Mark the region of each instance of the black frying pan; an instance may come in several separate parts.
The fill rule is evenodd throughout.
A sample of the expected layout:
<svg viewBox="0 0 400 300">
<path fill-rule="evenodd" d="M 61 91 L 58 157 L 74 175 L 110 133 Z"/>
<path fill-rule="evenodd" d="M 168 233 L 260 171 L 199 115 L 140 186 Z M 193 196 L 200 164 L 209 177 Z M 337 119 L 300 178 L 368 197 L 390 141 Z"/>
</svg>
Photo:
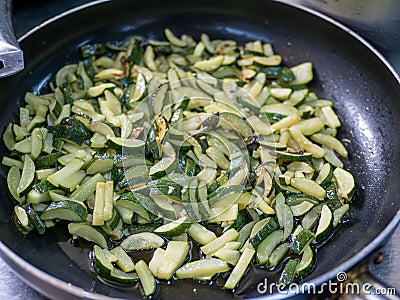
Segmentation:
<svg viewBox="0 0 400 300">
<path fill-rule="evenodd" d="M 333 238 L 318 250 L 317 264 L 315 269 L 305 280 L 319 284 L 352 267 L 380 246 L 395 228 L 399 220 L 400 196 L 400 139 L 396 136 L 400 131 L 400 80 L 379 54 L 353 33 L 330 20 L 317 14 L 284 3 L 255 0 L 240 1 L 236 0 L 170 1 L 120 0 L 101 3 L 81 9 L 53 21 L 24 37 L 20 44 L 25 53 L 26 66 L 24 71 L 10 78 L 0 80 L 0 93 L 1 129 L 13 119 L 26 91 L 41 92 L 48 90 L 48 84 L 61 66 L 79 59 L 78 47 L 87 42 L 118 41 L 132 35 L 163 38 L 163 28 L 168 27 L 178 34 L 187 33 L 199 38 L 200 33 L 206 32 L 213 38 L 232 38 L 242 43 L 255 39 L 272 42 L 277 52 L 282 55 L 285 63 L 289 66 L 311 60 L 315 67 L 315 78 L 311 87 L 321 96 L 333 100 L 343 125 L 338 137 L 352 141 L 347 145 L 350 155 L 345 165 L 355 176 L 357 184 L 356 196 L 351 207 L 352 220 L 337 229 Z M 98 299 L 108 296 L 122 298 L 141 298 L 138 289 L 116 289 L 99 281 L 88 265 L 87 251 L 70 247 L 67 242 L 68 236 L 64 228 L 51 230 L 43 236 L 32 234 L 25 238 L 18 233 L 10 219 L 12 206 L 3 187 L 0 192 L 0 250 L 2 257 L 26 280 L 49 297 L 72 299 L 80 297 Z M 220 288 L 188 280 L 180 280 L 165 284 L 161 284 L 155 297 L 166 299 L 217 299 L 233 299 L 232 294 Z M 251 269 L 238 290 L 240 296 L 257 297 L 256 285 L 266 277 L 274 279 L 269 272 Z M 1 167 L 1 185 L 5 187 L 5 168 Z M 1 156 L 7 152 L 1 144 Z"/>
</svg>

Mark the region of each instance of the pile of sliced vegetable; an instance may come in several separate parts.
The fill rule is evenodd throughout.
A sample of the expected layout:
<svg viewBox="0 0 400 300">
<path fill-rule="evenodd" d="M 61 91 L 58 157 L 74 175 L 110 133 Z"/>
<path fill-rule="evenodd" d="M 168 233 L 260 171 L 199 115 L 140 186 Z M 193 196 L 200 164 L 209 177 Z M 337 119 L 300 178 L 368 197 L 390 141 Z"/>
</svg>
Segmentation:
<svg viewBox="0 0 400 300">
<path fill-rule="evenodd" d="M 8 189 L 15 205 L 12 218 L 23 235 L 33 231 L 42 234 L 57 224 L 67 224 L 71 236 L 94 243 L 92 258 L 95 271 L 108 281 L 130 284 L 140 280 L 145 296 L 155 293 L 157 281 L 188 278 L 204 281 L 212 280 L 223 273 L 223 286 L 227 289 L 235 289 L 252 263 L 266 269 L 282 269 L 279 282 L 285 285 L 300 280 L 312 271 L 315 260 L 315 248 L 329 237 L 336 226 L 349 219 L 349 204 L 355 189 L 353 176 L 344 169 L 340 158 L 349 156 L 344 146 L 335 136 L 341 124 L 330 100 L 321 99 L 306 86 L 313 78 L 312 63 L 308 62 L 289 68 L 282 65 L 282 57 L 274 53 L 271 44 L 254 41 L 241 46 L 232 40 L 212 40 L 204 33 L 198 43 L 188 35 L 178 37 L 166 28 L 166 41 L 145 40 L 137 36 L 119 44 L 89 44 L 81 47 L 82 62 L 62 67 L 58 72 L 50 94 L 35 95 L 28 92 L 25 97 L 26 106 L 20 108 L 18 121 L 8 124 L 3 136 L 4 144 L 11 151 L 2 160 L 3 165 L 10 167 L 7 178 Z M 133 253 L 152 248 L 151 260 L 133 261 Z"/>
</svg>

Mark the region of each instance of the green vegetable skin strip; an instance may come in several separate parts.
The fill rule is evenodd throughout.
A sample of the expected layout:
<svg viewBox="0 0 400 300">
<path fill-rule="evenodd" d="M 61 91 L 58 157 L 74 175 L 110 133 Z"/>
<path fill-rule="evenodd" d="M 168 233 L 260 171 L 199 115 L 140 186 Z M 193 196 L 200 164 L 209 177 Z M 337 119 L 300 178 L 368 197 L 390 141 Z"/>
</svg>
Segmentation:
<svg viewBox="0 0 400 300">
<path fill-rule="evenodd" d="M 272 45 L 255 40 L 239 46 L 235 41 L 214 41 L 205 33 L 199 42 L 165 28 L 165 41 L 144 40 L 137 37 L 128 39 L 117 47 L 106 44 L 91 44 L 81 47 L 82 61 L 62 67 L 56 75 L 54 93 L 45 95 L 25 94 L 26 107 L 21 108 L 19 122 L 8 124 L 2 139 L 10 152 L 2 161 L 4 165 L 11 167 L 7 180 L 11 200 L 15 205 L 13 219 L 18 229 L 25 235 L 34 230 L 44 235 L 46 227 L 56 225 L 61 220 L 69 223 L 70 234 L 98 245 L 96 251 L 110 262 L 106 278 L 128 283 L 140 279 L 146 296 L 154 294 L 156 280 L 175 277 L 209 280 L 218 272 L 231 271 L 225 287 L 233 290 L 239 283 L 251 263 L 282 268 L 281 282 L 287 284 L 311 270 L 314 259 L 312 247 L 328 238 L 332 228 L 347 220 L 355 186 L 353 175 L 344 169 L 339 157 L 347 157 L 347 151 L 336 134 L 340 122 L 331 100 L 322 100 L 306 86 L 313 79 L 313 67 L 311 61 L 290 67 L 282 67 L 282 57 L 274 53 Z M 124 251 L 140 250 L 146 248 L 157 248 L 149 266 L 142 261 L 134 265 Z M 203 254 L 202 260 L 188 262 L 190 243 L 198 243 Z M 168 265 L 171 249 L 181 244 L 186 246 L 173 265 Z M 123 248 L 108 249 L 111 239 L 116 240 Z M 100 187 L 108 184 L 107 202 L 100 201 L 106 194 Z M 296 272 L 299 255 L 305 256 Z M 220 227 L 216 235 L 210 226 Z M 283 259 L 287 252 L 290 260 Z"/>
</svg>

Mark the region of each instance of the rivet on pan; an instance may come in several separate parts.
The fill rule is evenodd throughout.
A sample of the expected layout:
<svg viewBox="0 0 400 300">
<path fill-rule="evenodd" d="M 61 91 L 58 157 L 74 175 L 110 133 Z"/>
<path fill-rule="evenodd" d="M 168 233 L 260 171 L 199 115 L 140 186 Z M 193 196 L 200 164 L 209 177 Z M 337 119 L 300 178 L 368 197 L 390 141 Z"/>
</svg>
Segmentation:
<svg viewBox="0 0 400 300">
<path fill-rule="evenodd" d="M 380 252 L 376 258 L 375 258 L 373 262 L 377 265 L 382 263 L 385 259 L 385 254 L 381 252 Z"/>
</svg>

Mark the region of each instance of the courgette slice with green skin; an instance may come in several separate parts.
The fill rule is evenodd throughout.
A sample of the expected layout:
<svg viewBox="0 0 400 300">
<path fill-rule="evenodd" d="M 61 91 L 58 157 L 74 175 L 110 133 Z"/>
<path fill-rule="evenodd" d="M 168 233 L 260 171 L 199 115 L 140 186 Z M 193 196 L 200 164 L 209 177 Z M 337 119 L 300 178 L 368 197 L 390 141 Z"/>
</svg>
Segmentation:
<svg viewBox="0 0 400 300">
<path fill-rule="evenodd" d="M 157 277 L 161 279 L 167 280 L 171 279 L 176 270 L 182 265 L 186 258 L 189 252 L 190 246 L 188 242 L 180 241 L 169 241 L 168 245 L 164 254 L 163 261 L 157 271 Z"/>
<path fill-rule="evenodd" d="M 290 248 L 293 252 L 297 254 L 301 254 L 304 250 L 306 246 L 310 244 L 314 238 L 314 233 L 309 230 L 305 229 L 303 229 L 296 235 L 295 235 L 290 244 Z"/>
<path fill-rule="evenodd" d="M 292 205 L 290 205 L 290 210 L 291 208 L 294 217 L 298 217 L 303 215 L 305 214 L 314 207 L 315 204 L 306 200 L 298 204 Z"/>
<path fill-rule="evenodd" d="M 96 160 L 86 169 L 87 174 L 92 175 L 99 173 L 101 173 L 103 174 L 108 172 L 111 171 L 112 167 L 113 167 L 114 161 L 113 159 L 98 159 L 100 160 Z"/>
<path fill-rule="evenodd" d="M 185 166 L 184 173 L 189 176 L 195 176 L 196 174 L 196 163 L 191 159 L 187 157 L 186 156 L 185 162 Z"/>
<path fill-rule="evenodd" d="M 25 200 L 25 198 L 18 195 L 16 190 L 15 188 L 19 183 L 21 178 L 21 174 L 19 168 L 14 166 L 15 167 L 11 167 L 7 175 L 7 184 L 8 190 L 11 195 L 16 202 L 22 204 Z"/>
<path fill-rule="evenodd" d="M 162 159 L 152 166 L 149 171 L 149 175 L 153 177 L 159 178 L 163 176 L 167 175 L 168 170 L 173 166 L 176 161 L 176 155 L 175 151 L 172 146 L 169 142 L 165 142 L 167 143 L 162 146 L 163 151 L 163 155 Z"/>
<path fill-rule="evenodd" d="M 153 233 L 147 232 L 141 232 L 143 233 L 139 233 L 130 235 L 123 240 L 120 245 L 123 249 L 127 250 L 131 250 L 150 249 L 161 247 L 165 242 L 165 240 L 157 235 Z"/>
<path fill-rule="evenodd" d="M 221 236 L 213 240 L 200 248 L 203 253 L 207 255 L 212 253 L 216 251 L 220 248 L 224 246 L 224 244 L 231 241 L 235 241 L 239 237 L 239 233 L 234 229 L 232 228 L 223 233 Z"/>
<path fill-rule="evenodd" d="M 322 167 L 318 174 L 317 178 L 315 180 L 316 183 L 323 187 L 327 185 L 332 179 L 333 177 L 333 168 L 331 164 L 329 163 L 325 163 Z"/>
<path fill-rule="evenodd" d="M 31 153 L 32 159 L 36 159 L 40 154 L 42 152 L 43 142 L 43 138 L 42 133 L 39 128 L 34 128 L 31 134 Z"/>
<path fill-rule="evenodd" d="M 202 245 L 205 245 L 209 243 L 217 238 L 214 232 L 211 231 L 206 228 L 200 224 L 196 223 L 194 223 L 188 228 L 188 232 L 191 237 L 197 242 Z"/>
<path fill-rule="evenodd" d="M 324 205 L 322 208 L 320 217 L 315 237 L 316 242 L 320 242 L 326 238 L 332 231 L 333 227 L 333 216 L 332 212 L 329 208 L 328 205 Z"/>
<path fill-rule="evenodd" d="M 46 202 L 50 200 L 49 191 L 54 189 L 55 187 L 45 179 L 34 185 L 30 191 L 27 196 L 27 202 L 30 203 L 37 203 Z"/>
<path fill-rule="evenodd" d="M 46 230 L 46 227 L 44 223 L 37 213 L 31 205 L 28 205 L 27 210 L 26 209 L 29 218 L 34 227 L 39 234 L 44 234 Z"/>
<path fill-rule="evenodd" d="M 149 130 L 149 134 L 146 143 L 146 145 L 150 150 L 155 160 L 160 160 L 162 156 L 162 149 L 161 144 L 157 142 L 157 137 L 155 129 L 152 126 Z"/>
<path fill-rule="evenodd" d="M 97 273 L 106 278 L 109 278 L 111 272 L 114 268 L 113 264 L 108 260 L 101 247 L 97 245 L 94 245 L 93 250 L 93 254 L 92 258 L 94 263 L 94 267 L 97 272 Z"/>
<path fill-rule="evenodd" d="M 349 172 L 341 168 L 337 168 L 333 171 L 333 175 L 335 180 L 337 184 L 337 192 L 339 196 L 346 200 L 351 200 L 354 194 L 355 190 L 355 184 L 353 175 Z"/>
<path fill-rule="evenodd" d="M 114 267 L 113 265 L 108 259 L 103 249 L 97 245 L 94 245 L 92 258 L 94 263 L 92 263 L 97 273 L 104 278 L 114 282 L 129 284 L 134 283 L 138 280 L 138 276 L 134 273 L 128 273 L 120 270 Z"/>
<path fill-rule="evenodd" d="M 76 173 L 83 167 L 85 163 L 82 159 L 78 158 L 74 158 L 73 160 L 61 169 L 51 175 L 47 178 L 48 181 L 56 187 L 60 186 L 61 185 L 65 182 L 66 178 L 69 178 Z"/>
<path fill-rule="evenodd" d="M 229 228 L 233 228 L 239 231 L 247 224 L 251 221 L 251 218 L 247 210 L 240 210 L 236 219 L 230 226 Z"/>
<path fill-rule="evenodd" d="M 228 171 L 222 174 L 217 178 L 216 177 L 215 181 L 210 184 L 207 189 L 208 194 L 210 194 L 217 190 L 220 186 L 225 184 L 229 179 L 230 173 L 231 173 L 228 169 Z"/>
<path fill-rule="evenodd" d="M 301 259 L 298 265 L 297 265 L 295 273 L 300 277 L 304 277 L 309 274 L 312 270 L 314 266 L 315 260 L 315 255 L 311 247 L 307 246 L 303 252 Z"/>
<path fill-rule="evenodd" d="M 123 196 L 127 194 L 123 194 L 120 198 L 115 201 L 115 205 L 119 207 L 123 207 L 132 210 L 137 214 L 146 219 L 150 222 L 150 217 L 148 211 L 133 197 L 125 196 Z M 131 195 L 130 193 L 127 195 Z"/>
<path fill-rule="evenodd" d="M 74 235 L 96 244 L 103 248 L 108 248 L 109 244 L 110 246 L 110 241 L 109 237 L 104 230 L 99 227 L 95 227 L 85 222 L 81 222 L 83 223 L 72 223 L 68 224 L 68 230 L 71 235 Z"/>
<path fill-rule="evenodd" d="M 48 127 L 49 132 L 54 134 L 54 137 L 69 141 L 78 145 L 80 145 L 86 140 L 88 140 L 92 137 L 88 129 L 86 129 L 85 125 L 77 119 L 72 117 L 68 117 L 63 119 L 60 124 L 61 125 L 51 126 Z"/>
<path fill-rule="evenodd" d="M 318 133 L 315 134 L 310 137 L 314 141 L 322 145 L 324 145 L 330 148 L 335 151 L 340 155 L 343 157 L 347 157 L 348 153 L 346 149 L 340 141 L 334 137 L 329 135 Z"/>
<path fill-rule="evenodd" d="M 114 230 L 117 227 L 120 222 L 121 218 L 116 209 L 113 209 L 113 211 L 111 219 L 106 221 L 105 224 L 106 227 L 112 229 L 110 230 Z"/>
<path fill-rule="evenodd" d="M 219 68 L 222 64 L 224 59 L 224 56 L 220 55 L 219 56 L 211 57 L 210 59 L 206 60 L 199 61 L 194 64 L 194 68 L 196 68 L 200 70 L 208 72 L 212 72 Z"/>
<path fill-rule="evenodd" d="M 115 137 L 110 137 L 107 141 L 105 145 L 109 147 L 118 151 L 127 151 L 128 153 L 132 153 L 132 151 L 137 152 L 138 152 L 143 149 L 144 149 L 145 142 L 141 140 L 137 139 L 127 139 Z"/>
<path fill-rule="evenodd" d="M 293 213 L 292 212 L 289 206 L 285 204 L 285 199 L 282 193 L 281 193 L 276 196 L 275 200 L 275 204 L 276 214 L 280 227 L 283 228 L 283 235 L 282 240 L 285 240 L 291 233 L 293 229 L 294 225 Z"/>
<path fill-rule="evenodd" d="M 3 135 L 3 141 L 5 145 L 10 151 L 12 150 L 15 143 L 14 135 L 12 129 L 12 123 L 9 123 L 6 128 Z"/>
<path fill-rule="evenodd" d="M 232 129 L 238 132 L 241 136 L 245 138 L 253 134 L 253 131 L 246 121 L 237 115 L 232 113 L 226 112 L 224 112 L 219 114 L 219 123 L 223 129 Z"/>
<path fill-rule="evenodd" d="M 302 134 L 308 136 L 318 132 L 322 129 L 323 129 L 325 124 L 324 123 L 320 118 L 316 117 L 312 118 L 300 121 L 298 124 L 294 125 L 294 127 L 298 129 Z"/>
<path fill-rule="evenodd" d="M 250 236 L 252 229 L 256 223 L 256 221 L 252 221 L 243 226 L 243 227 L 239 232 L 239 236 L 237 240 L 237 241 L 241 243 L 241 245 L 242 247 Z"/>
<path fill-rule="evenodd" d="M 139 224 L 133 224 L 127 227 L 126 230 L 129 235 L 145 232 L 152 232 L 156 229 L 162 225 L 162 219 L 160 218 L 161 219 L 157 219 L 151 223 Z"/>
<path fill-rule="evenodd" d="M 27 213 L 25 209 L 18 205 L 14 207 L 12 215 L 12 219 L 17 229 L 24 235 L 28 235 L 31 230 L 33 229 Z"/>
<path fill-rule="evenodd" d="M 209 203 L 211 207 L 215 206 L 219 201 L 227 196 L 232 193 L 238 194 L 242 192 L 243 190 L 243 186 L 239 185 L 231 185 L 229 186 L 221 187 L 208 195 Z"/>
<path fill-rule="evenodd" d="M 196 260 L 188 263 L 179 268 L 176 272 L 177 279 L 194 278 L 207 277 L 211 277 L 218 273 L 225 272 L 229 270 L 229 266 L 225 261 L 215 258 L 208 258 L 201 260 Z"/>
<path fill-rule="evenodd" d="M 152 274 L 156 277 L 158 276 L 158 270 L 163 262 L 164 261 L 164 257 L 165 251 L 163 248 L 157 248 L 154 252 L 150 261 L 148 265 L 150 270 L 151 270 Z"/>
<path fill-rule="evenodd" d="M 118 246 L 114 248 L 109 251 L 117 258 L 116 264 L 120 267 L 122 271 L 127 272 L 131 272 L 135 270 L 135 265 L 131 258 L 125 251 L 122 247 Z"/>
<path fill-rule="evenodd" d="M 316 205 L 317 203 L 318 205 L 320 201 L 316 197 L 306 194 L 302 193 L 298 193 L 296 194 L 291 194 L 286 197 L 286 201 L 289 206 L 298 204 L 304 201 L 307 201 Z"/>
<path fill-rule="evenodd" d="M 256 258 L 257 256 L 257 262 L 260 264 L 266 264 L 273 250 L 280 244 L 284 237 L 283 232 L 282 230 L 277 230 L 273 232 L 261 242 L 257 249 Z"/>
<path fill-rule="evenodd" d="M 283 270 L 279 279 L 279 284 L 286 286 L 292 283 L 295 277 L 295 274 L 297 266 L 299 263 L 299 259 L 289 259 L 285 265 L 285 266 Z"/>
<path fill-rule="evenodd" d="M 228 249 L 224 247 L 216 251 L 213 255 L 214 256 L 225 261 L 229 264 L 235 266 L 240 258 L 241 255 L 239 251 Z"/>
<path fill-rule="evenodd" d="M 199 209 L 199 205 L 198 201 L 197 196 L 198 179 L 196 177 L 190 182 L 188 191 L 189 197 L 189 203 L 187 203 L 184 206 L 187 212 L 192 219 L 193 221 L 197 222 L 201 220 L 201 217 Z"/>
<path fill-rule="evenodd" d="M 304 229 L 312 229 L 318 222 L 321 212 L 322 208 L 324 204 L 320 204 L 314 207 L 308 212 L 306 214 L 302 219 L 301 224 Z"/>
<path fill-rule="evenodd" d="M 235 267 L 228 278 L 224 286 L 225 288 L 230 289 L 234 289 L 243 276 L 247 268 L 256 252 L 254 249 L 246 248 L 243 252 L 240 258 Z"/>
<path fill-rule="evenodd" d="M 11 167 L 17 167 L 17 168 L 22 170 L 23 166 L 23 163 L 19 160 L 15 159 L 5 156 L 3 156 L 2 161 L 1 163 L 6 166 Z"/>
<path fill-rule="evenodd" d="M 71 199 L 74 199 L 82 202 L 89 198 L 92 194 L 93 195 L 96 189 L 97 182 L 104 182 L 105 180 L 102 174 L 98 173 L 80 185 L 70 196 Z"/>
<path fill-rule="evenodd" d="M 299 190 L 308 195 L 316 197 L 318 199 L 322 200 L 324 199 L 326 195 L 326 191 L 319 185 L 314 181 L 309 179 L 303 178 L 292 178 L 291 181 L 291 186 Z"/>
<path fill-rule="evenodd" d="M 60 219 L 67 220 L 73 222 L 79 222 L 85 220 L 87 215 L 87 208 L 82 204 L 76 201 L 66 200 L 61 200 L 63 201 L 53 202 L 44 210 L 40 216 L 42 220 L 55 219 Z"/>
<path fill-rule="evenodd" d="M 37 169 L 41 169 L 46 168 L 53 167 L 57 164 L 58 160 L 63 154 L 60 152 L 55 152 L 42 156 L 38 157 L 35 162 L 36 164 Z"/>
<path fill-rule="evenodd" d="M 263 140 L 259 140 L 259 143 L 261 147 L 264 147 L 270 150 L 285 151 L 287 148 L 287 146 L 278 142 L 274 142 Z"/>
<path fill-rule="evenodd" d="M 348 204 L 344 204 L 344 205 L 338 208 L 333 211 L 333 218 L 334 216 L 333 222 L 333 226 L 336 227 L 342 220 L 342 219 L 346 214 L 349 210 L 349 206 Z"/>
<path fill-rule="evenodd" d="M 149 197 L 146 196 L 141 194 L 138 192 L 132 192 L 125 194 L 127 198 L 132 198 L 133 201 L 138 203 L 143 207 L 149 212 L 153 214 L 157 214 L 158 209 L 157 205 L 154 201 L 154 200 Z"/>
<path fill-rule="evenodd" d="M 269 257 L 268 264 L 269 267 L 274 267 L 278 265 L 280 261 L 281 261 L 288 251 L 289 251 L 290 247 L 288 242 L 286 242 L 276 247 L 273 251 Z"/>
<path fill-rule="evenodd" d="M 185 210 L 190 219 L 194 221 L 199 220 L 199 216 L 196 213 L 192 204 L 190 200 L 190 195 L 189 190 L 183 190 L 182 193 L 182 202 Z"/>
<path fill-rule="evenodd" d="M 22 154 L 29 154 L 31 150 L 30 145 L 31 147 L 31 141 L 30 137 L 26 139 L 24 139 L 22 140 L 17 142 L 13 145 L 13 149 L 12 150 Z"/>
<path fill-rule="evenodd" d="M 139 278 L 136 273 L 130 273 L 124 272 L 117 268 L 113 268 L 115 269 L 111 270 L 110 275 L 108 279 L 114 282 L 116 282 L 124 284 L 132 284 L 138 281 Z"/>
<path fill-rule="evenodd" d="M 156 287 L 156 283 L 154 277 L 151 272 L 147 264 L 142 260 L 140 260 L 140 261 L 136 263 L 135 268 L 144 291 L 145 296 L 149 296 L 153 294 L 155 291 Z"/>
<path fill-rule="evenodd" d="M 154 230 L 154 233 L 161 235 L 167 238 L 169 238 L 183 234 L 191 225 L 192 224 L 188 222 L 187 217 L 183 217 L 179 219 L 166 224 L 159 227 Z"/>
<path fill-rule="evenodd" d="M 311 160 L 312 158 L 312 154 L 307 152 L 301 153 L 288 152 L 280 151 L 275 151 L 274 153 L 276 156 L 278 158 L 289 161 L 299 161 L 306 162 Z"/>
<path fill-rule="evenodd" d="M 295 78 L 292 82 L 291 80 L 291 85 L 307 84 L 308 83 L 313 79 L 313 73 L 312 69 L 313 67 L 311 62 L 305 62 L 303 63 L 298 65 L 291 68 L 290 69 L 292 72 Z"/>
<path fill-rule="evenodd" d="M 323 158 L 332 165 L 336 167 L 343 168 L 343 162 L 336 156 L 335 152 L 331 149 L 327 147 L 324 145 L 322 145 L 322 147 L 326 153 L 326 156 Z"/>
<path fill-rule="evenodd" d="M 35 165 L 33 161 L 30 157 L 29 155 L 25 155 L 24 158 L 24 163 L 20 180 L 18 185 L 16 189 L 17 196 L 22 197 L 20 196 L 24 196 L 32 185 L 35 177 L 35 169 L 36 171 Z"/>
<path fill-rule="evenodd" d="M 207 220 L 211 217 L 210 210 L 208 199 L 208 195 L 206 183 L 200 181 L 197 191 L 197 201 L 198 199 L 199 212 L 201 216 L 202 220 Z"/>
<path fill-rule="evenodd" d="M 263 224 L 262 225 L 261 228 L 254 233 L 250 239 L 251 244 L 256 248 L 258 247 L 265 238 L 278 228 L 278 225 L 273 218 L 267 218 L 259 222 Z"/>
</svg>

